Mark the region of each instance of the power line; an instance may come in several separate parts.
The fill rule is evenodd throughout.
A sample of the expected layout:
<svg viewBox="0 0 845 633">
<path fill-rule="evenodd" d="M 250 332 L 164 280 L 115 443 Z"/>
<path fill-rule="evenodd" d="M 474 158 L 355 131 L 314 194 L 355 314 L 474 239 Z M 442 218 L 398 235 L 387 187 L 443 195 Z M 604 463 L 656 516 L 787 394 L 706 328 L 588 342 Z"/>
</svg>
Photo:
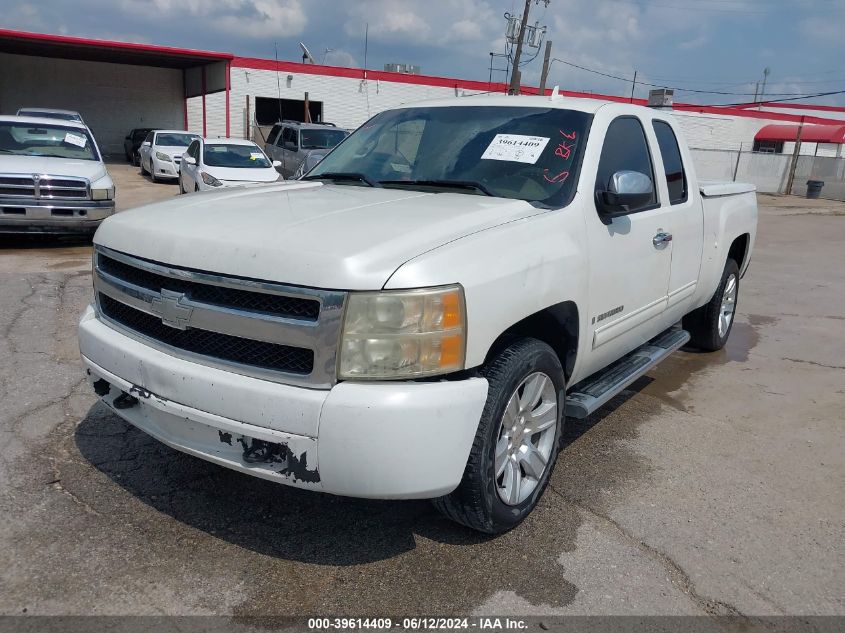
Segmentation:
<svg viewBox="0 0 845 633">
<path fill-rule="evenodd" d="M 761 102 L 744 102 L 721 104 L 708 104 L 703 107 L 723 107 L 765 105 L 769 103 L 776 103 L 794 101 L 805 99 L 822 97 L 845 94 L 845 90 L 839 90 L 837 91 L 822 92 L 820 93 L 803 95 L 785 98 L 773 99 L 767 99 Z M 696 106 L 700 104 L 692 104 Z"/>
<path fill-rule="evenodd" d="M 755 93 L 747 92 L 733 92 L 675 87 L 663 84 L 658 84 L 647 82 L 637 81 L 636 84 L 658 88 L 672 88 L 678 92 L 682 92 L 702 94 L 714 94 L 728 96 L 754 96 Z M 553 60 L 578 69 L 605 77 L 630 83 L 632 82 L 632 78 L 622 77 L 582 66 L 573 63 L 559 58 L 553 58 Z M 772 96 L 780 96 L 804 98 L 808 96 L 800 93 L 766 93 Z"/>
</svg>

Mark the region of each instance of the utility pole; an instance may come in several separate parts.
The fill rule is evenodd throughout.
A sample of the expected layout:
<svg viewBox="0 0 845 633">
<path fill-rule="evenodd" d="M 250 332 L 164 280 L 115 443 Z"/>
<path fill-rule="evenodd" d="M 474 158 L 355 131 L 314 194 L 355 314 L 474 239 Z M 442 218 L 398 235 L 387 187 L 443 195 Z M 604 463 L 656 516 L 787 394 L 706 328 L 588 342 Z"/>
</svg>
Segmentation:
<svg viewBox="0 0 845 633">
<path fill-rule="evenodd" d="M 801 140 L 805 117 L 802 115 L 797 135 L 790 166 L 785 195 L 791 195 L 798 159 L 800 154 Z"/>
<path fill-rule="evenodd" d="M 632 84 L 632 88 L 631 92 L 630 103 L 633 103 L 637 77 L 637 70 L 635 70 L 633 79 Z"/>
<path fill-rule="evenodd" d="M 753 102 L 754 103 L 756 104 L 758 100 L 758 96 L 760 84 L 759 81 L 755 83 L 755 90 Z"/>
<path fill-rule="evenodd" d="M 539 89 L 539 94 L 544 96 L 550 63 L 550 57 L 552 45 L 552 41 L 547 39 L 545 47 L 544 59 Z"/>
<path fill-rule="evenodd" d="M 529 15 L 531 0 L 525 0 L 524 10 L 522 20 L 520 24 L 517 39 L 516 47 L 514 55 L 513 68 L 509 87 L 508 94 L 514 95 L 519 94 L 520 82 L 519 64 L 522 51 L 524 35 Z"/>
<path fill-rule="evenodd" d="M 763 101 L 765 103 L 765 92 L 767 80 L 768 76 L 771 72 L 769 67 L 766 67 L 763 72 L 763 77 L 762 88 L 760 94 L 760 106 L 758 106 L 758 109 L 761 109 Z"/>
</svg>

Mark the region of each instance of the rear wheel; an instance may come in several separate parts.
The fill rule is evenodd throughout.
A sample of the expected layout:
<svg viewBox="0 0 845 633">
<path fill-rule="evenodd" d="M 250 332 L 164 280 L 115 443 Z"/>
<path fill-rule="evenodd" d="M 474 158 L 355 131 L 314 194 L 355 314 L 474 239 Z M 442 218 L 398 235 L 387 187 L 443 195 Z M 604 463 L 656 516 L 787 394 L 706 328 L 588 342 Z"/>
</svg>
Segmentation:
<svg viewBox="0 0 845 633">
<path fill-rule="evenodd" d="M 565 388 L 564 373 L 556 353 L 547 344 L 535 339 L 521 339 L 512 343 L 493 358 L 481 371 L 489 383 L 488 396 L 461 483 L 455 491 L 432 501 L 436 508 L 449 518 L 474 529 L 489 533 L 504 532 L 518 525 L 534 508 L 547 484 L 559 451 L 562 426 L 562 394 Z"/>
<path fill-rule="evenodd" d="M 723 348 L 727 341 L 733 325 L 739 291 L 739 268 L 737 262 L 732 259 L 728 259 L 725 266 L 719 286 L 709 302 L 685 316 L 683 320 L 683 327 L 689 332 L 691 337 L 690 344 L 705 351 L 715 351 Z"/>
</svg>

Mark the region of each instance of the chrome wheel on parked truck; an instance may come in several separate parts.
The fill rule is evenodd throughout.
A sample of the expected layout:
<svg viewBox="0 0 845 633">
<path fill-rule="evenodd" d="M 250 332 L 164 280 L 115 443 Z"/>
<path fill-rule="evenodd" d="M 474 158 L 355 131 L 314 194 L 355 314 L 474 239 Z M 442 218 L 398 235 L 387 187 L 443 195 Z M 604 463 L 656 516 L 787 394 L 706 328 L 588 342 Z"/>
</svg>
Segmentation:
<svg viewBox="0 0 845 633">
<path fill-rule="evenodd" d="M 720 283 L 713 296 L 708 303 L 688 314 L 683 319 L 683 326 L 690 334 L 690 345 L 705 351 L 715 351 L 723 348 L 729 337 L 734 321 L 739 292 L 739 265 L 732 259 L 728 259 L 726 263 Z"/>
<path fill-rule="evenodd" d="M 448 517 L 471 528 L 490 533 L 504 532 L 518 525 L 534 508 L 547 484 L 559 451 L 562 426 L 562 407 L 566 378 L 555 350 L 542 341 L 526 338 L 515 340 L 495 354 L 480 372 L 489 382 L 487 399 L 462 480 L 455 491 L 434 501 L 435 506 Z"/>
<path fill-rule="evenodd" d="M 545 473 L 553 448 L 558 416 L 557 394 L 552 381 L 546 373 L 536 372 L 524 379 L 511 395 L 501 419 L 495 453 L 495 470 L 497 491 L 501 500 L 508 505 L 517 505 L 527 499 L 536 488 Z"/>
</svg>

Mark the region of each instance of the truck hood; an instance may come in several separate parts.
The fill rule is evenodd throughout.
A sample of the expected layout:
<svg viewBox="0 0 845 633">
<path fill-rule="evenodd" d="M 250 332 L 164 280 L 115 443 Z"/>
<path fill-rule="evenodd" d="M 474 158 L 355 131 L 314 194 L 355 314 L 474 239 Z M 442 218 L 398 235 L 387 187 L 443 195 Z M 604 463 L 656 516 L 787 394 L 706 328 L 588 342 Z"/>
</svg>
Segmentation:
<svg viewBox="0 0 845 633">
<path fill-rule="evenodd" d="M 197 193 L 117 214 L 103 222 L 94 239 L 96 244 L 157 262 L 228 275 L 330 289 L 369 290 L 380 289 L 399 266 L 418 255 L 461 237 L 515 220 L 544 212 L 523 201 L 454 193 L 434 193 L 309 182 L 291 182 L 272 185 L 252 185 L 220 192 Z"/>
<path fill-rule="evenodd" d="M 203 166 L 202 170 L 208 173 L 219 180 L 227 182 L 261 182 L 263 183 L 274 182 L 279 178 L 279 174 L 274 167 L 258 168 L 233 168 L 209 166 Z"/>
<path fill-rule="evenodd" d="M 98 161 L 49 157 L 14 155 L 0 154 L 0 173 L 13 174 L 32 174 L 81 177 L 86 178 L 93 182 L 107 174 L 104 164 Z"/>
<path fill-rule="evenodd" d="M 168 155 L 173 158 L 181 159 L 182 155 L 187 151 L 188 146 L 156 146 L 153 148 L 153 152 L 160 152 Z"/>
</svg>

